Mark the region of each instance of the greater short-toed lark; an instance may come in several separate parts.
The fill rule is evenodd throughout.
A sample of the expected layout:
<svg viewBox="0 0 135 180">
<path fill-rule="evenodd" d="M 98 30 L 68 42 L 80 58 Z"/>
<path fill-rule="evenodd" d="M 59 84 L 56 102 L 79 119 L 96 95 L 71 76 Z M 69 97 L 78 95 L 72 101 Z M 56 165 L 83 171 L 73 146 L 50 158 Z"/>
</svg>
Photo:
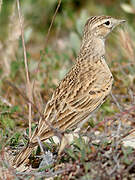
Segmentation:
<svg viewBox="0 0 135 180">
<path fill-rule="evenodd" d="M 73 127 L 83 122 L 87 121 L 92 113 L 101 105 L 102 105 L 111 90 L 113 81 L 113 77 L 106 63 L 105 58 L 105 42 L 106 38 L 111 31 L 118 25 L 126 21 L 122 20 L 115 19 L 109 16 L 93 16 L 88 19 L 86 23 L 84 28 L 84 32 L 80 49 L 79 53 L 76 59 L 76 62 L 59 85 L 53 94 L 51 100 L 47 103 L 44 114 L 45 118 L 40 120 L 37 127 L 25 149 L 24 149 L 15 157 L 14 161 L 14 165 L 18 166 L 25 162 L 30 155 L 34 146 L 38 145 L 37 140 L 38 136 L 42 142 L 54 135 L 52 129 L 46 124 L 45 120 L 51 123 L 52 126 L 61 130 L 64 131 Z"/>
</svg>

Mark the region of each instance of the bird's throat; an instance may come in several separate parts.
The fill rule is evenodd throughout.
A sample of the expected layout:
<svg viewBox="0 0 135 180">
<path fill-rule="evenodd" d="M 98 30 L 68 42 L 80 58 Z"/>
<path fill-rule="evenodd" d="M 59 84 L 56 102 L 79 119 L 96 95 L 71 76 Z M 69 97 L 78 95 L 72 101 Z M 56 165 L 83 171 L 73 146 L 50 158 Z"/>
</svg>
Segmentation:
<svg viewBox="0 0 135 180">
<path fill-rule="evenodd" d="M 96 60 L 103 56 L 105 56 L 105 40 L 101 38 L 93 37 L 88 41 L 86 42 L 87 41 L 82 42 L 81 48 L 80 49 L 79 58 L 82 57 L 85 59 L 89 57 L 94 60 L 94 59 Z"/>
</svg>

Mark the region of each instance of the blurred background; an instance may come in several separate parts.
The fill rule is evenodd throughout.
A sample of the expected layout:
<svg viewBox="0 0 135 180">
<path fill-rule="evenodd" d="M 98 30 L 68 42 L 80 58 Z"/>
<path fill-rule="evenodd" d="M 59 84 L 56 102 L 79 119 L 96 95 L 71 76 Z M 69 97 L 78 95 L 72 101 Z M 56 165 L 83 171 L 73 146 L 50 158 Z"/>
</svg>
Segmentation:
<svg viewBox="0 0 135 180">
<path fill-rule="evenodd" d="M 129 108 L 135 103 L 134 97 L 135 83 L 135 60 L 134 56 L 135 44 L 135 1 L 133 0 L 83 0 L 62 0 L 51 29 L 48 42 L 46 42 L 47 33 L 56 9 L 58 5 L 58 1 L 54 0 L 31 0 L 27 1 L 21 1 L 21 12 L 23 17 L 24 35 L 27 52 L 28 63 L 31 83 L 34 84 L 33 93 L 33 101 L 42 112 L 45 105 L 60 81 L 71 67 L 79 50 L 82 34 L 83 27 L 88 17 L 95 15 L 107 15 L 126 20 L 126 24 L 115 30 L 109 37 L 106 43 L 106 56 L 107 62 L 113 74 L 114 78 L 113 95 L 115 95 L 115 100 L 110 96 L 105 104 L 100 109 L 95 118 L 101 121 L 106 115 L 108 116 Z M 21 33 L 16 2 L 15 0 L 5 0 L 1 2 L 0 25 L 0 111 L 2 112 L 0 116 L 0 127 L 13 130 L 16 125 L 22 128 L 28 126 L 28 110 L 26 101 L 15 88 L 11 87 L 6 81 L 7 80 L 18 87 L 24 95 L 26 92 L 26 78 L 24 64 L 23 50 L 21 37 Z M 32 113 L 33 121 L 37 122 L 38 118 L 33 109 Z M 39 67 L 37 72 L 38 62 L 40 61 Z"/>
</svg>

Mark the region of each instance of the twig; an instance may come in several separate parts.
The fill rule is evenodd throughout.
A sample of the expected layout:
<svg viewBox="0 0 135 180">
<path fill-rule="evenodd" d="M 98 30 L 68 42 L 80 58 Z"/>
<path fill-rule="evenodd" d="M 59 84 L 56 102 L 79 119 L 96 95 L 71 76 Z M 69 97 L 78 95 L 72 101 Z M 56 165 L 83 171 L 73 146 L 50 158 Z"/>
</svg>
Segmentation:
<svg viewBox="0 0 135 180">
<path fill-rule="evenodd" d="M 42 178 L 40 177 L 47 177 L 45 178 L 49 177 L 47 178 L 52 177 L 53 177 L 59 174 L 61 174 L 65 172 L 71 171 L 72 169 L 72 165 L 71 167 L 60 170 L 53 172 L 26 172 L 16 173 L 17 176 L 23 176 L 24 177 L 29 175 L 34 176 L 40 178 L 38 177 Z"/>
<path fill-rule="evenodd" d="M 22 19 L 21 13 L 19 0 L 17 0 L 17 4 L 19 19 L 21 31 L 22 43 L 23 47 L 24 59 L 25 67 L 26 77 L 27 85 L 26 83 L 27 94 L 30 101 L 32 101 L 32 90 L 29 76 L 28 63 L 26 52 L 26 50 L 24 38 L 24 33 Z M 31 136 L 31 124 L 32 118 L 31 111 L 32 111 L 31 107 L 31 103 L 28 103 L 29 111 L 29 139 Z"/>
<path fill-rule="evenodd" d="M 117 139 L 120 135 L 120 131 L 122 124 L 121 119 L 120 121 L 120 117 L 118 120 L 119 122 L 117 130 Z"/>
<path fill-rule="evenodd" d="M 3 3 L 2 0 L 0 0 L 0 10 L 1 12 L 2 4 Z"/>
<path fill-rule="evenodd" d="M 44 152 L 41 141 L 40 140 L 38 136 L 37 139 L 37 140 L 42 153 L 44 153 Z"/>
<path fill-rule="evenodd" d="M 51 23 L 48 30 L 45 42 L 45 47 L 43 48 L 46 48 L 49 38 L 49 37 L 51 30 L 53 24 L 56 17 L 56 15 L 60 6 L 61 2 L 61 0 L 58 0 L 58 4 L 55 11 L 54 15 L 53 15 Z"/>
<path fill-rule="evenodd" d="M 120 111 L 121 112 L 122 112 L 122 108 L 116 98 L 113 94 L 111 90 L 111 95 L 113 99 L 113 100 L 117 106 Z"/>
<path fill-rule="evenodd" d="M 127 110 L 121 112 L 116 114 L 114 117 L 118 118 L 123 116 L 126 115 L 132 111 L 134 111 L 135 109 L 135 105 L 133 106 Z M 107 119 L 109 119 L 108 117 Z"/>
<path fill-rule="evenodd" d="M 42 153 L 43 153 L 43 158 L 45 162 L 45 163 L 48 167 L 49 164 L 46 157 L 45 152 L 44 152 L 42 144 L 38 136 L 37 139 L 37 140 Z"/>
<path fill-rule="evenodd" d="M 100 125 L 101 125 L 109 121 L 113 121 L 114 119 L 123 117 L 123 116 L 128 114 L 129 113 L 135 110 L 135 105 L 133 106 L 127 110 L 123 111 L 119 113 L 116 113 L 115 115 L 108 117 L 104 118 L 104 120 L 96 125 L 93 129 L 94 132 Z"/>
<path fill-rule="evenodd" d="M 51 31 L 52 26 L 56 17 L 58 10 L 61 4 L 61 0 L 58 0 L 58 4 L 55 11 L 51 21 L 51 23 L 48 30 L 46 38 L 45 43 L 44 49 L 47 47 L 50 33 Z M 36 75 L 38 73 L 39 67 L 42 59 L 41 56 L 39 62 L 35 71 Z M 33 88 L 34 89 L 35 84 L 35 80 L 34 79 Z M 44 57 L 46 54 L 45 52 Z"/>
<path fill-rule="evenodd" d="M 135 97 L 133 92 L 130 87 L 129 89 L 128 87 L 128 91 L 129 95 L 131 98 L 132 103 L 135 104 Z"/>
</svg>

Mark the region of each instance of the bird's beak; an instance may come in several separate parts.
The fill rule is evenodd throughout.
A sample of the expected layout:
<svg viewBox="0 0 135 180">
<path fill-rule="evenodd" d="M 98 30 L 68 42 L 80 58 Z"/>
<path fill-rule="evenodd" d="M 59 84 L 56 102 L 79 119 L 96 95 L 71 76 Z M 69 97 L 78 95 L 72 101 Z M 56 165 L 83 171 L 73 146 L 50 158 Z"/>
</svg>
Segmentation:
<svg viewBox="0 0 135 180">
<path fill-rule="evenodd" d="M 126 22 L 126 20 L 116 20 L 118 21 L 117 24 L 122 24 Z"/>
<path fill-rule="evenodd" d="M 126 20 L 113 19 L 113 24 L 114 24 L 113 28 L 115 28 L 117 26 L 126 22 Z"/>
</svg>

